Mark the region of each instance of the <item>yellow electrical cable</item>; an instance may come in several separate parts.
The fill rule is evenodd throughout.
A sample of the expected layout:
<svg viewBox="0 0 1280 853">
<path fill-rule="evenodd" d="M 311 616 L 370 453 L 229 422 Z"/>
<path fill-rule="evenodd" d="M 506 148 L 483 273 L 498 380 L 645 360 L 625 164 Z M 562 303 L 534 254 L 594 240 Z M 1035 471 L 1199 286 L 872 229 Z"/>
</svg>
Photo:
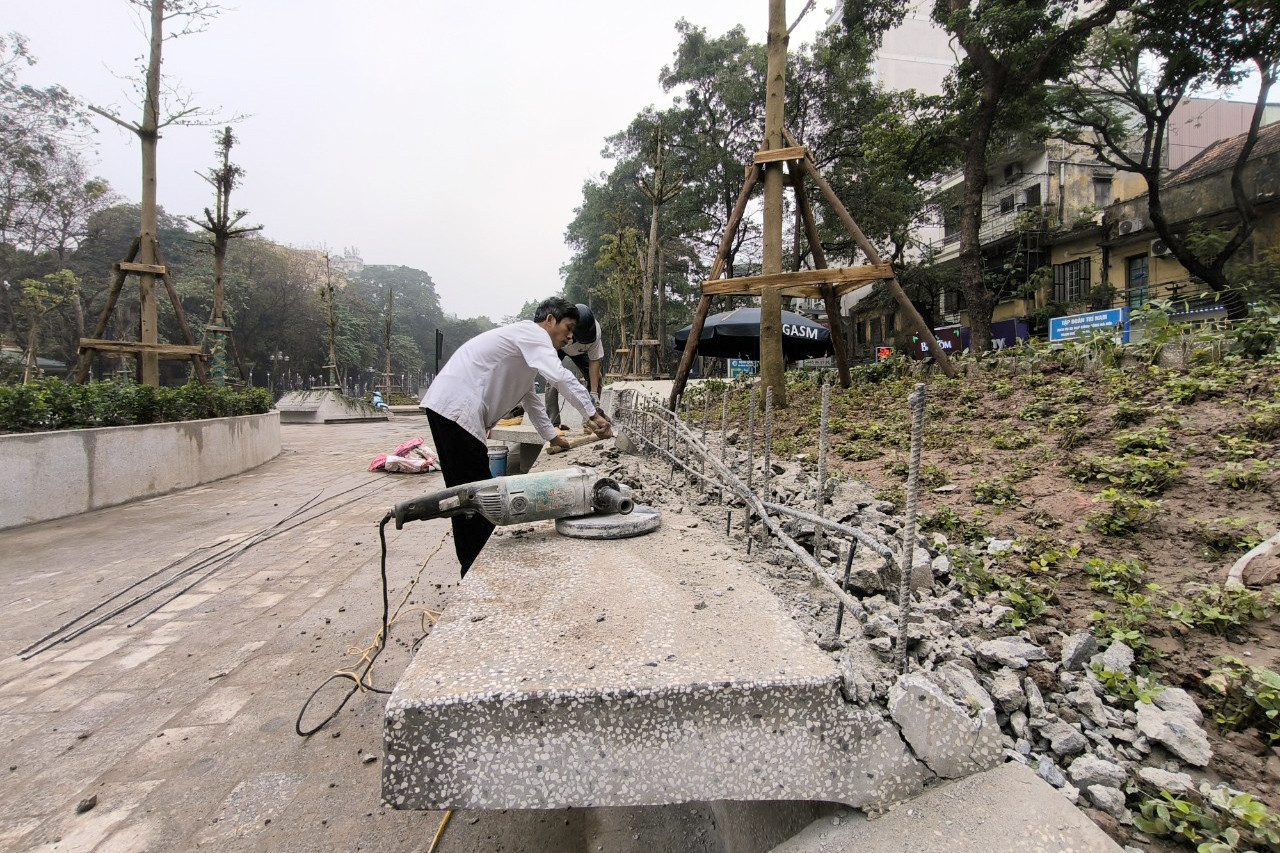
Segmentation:
<svg viewBox="0 0 1280 853">
<path fill-rule="evenodd" d="M 426 853 L 435 853 L 440 838 L 446 826 L 453 814 L 453 809 L 446 811 L 431 843 Z"/>
<path fill-rule="evenodd" d="M 360 692 L 368 692 L 369 687 L 358 673 L 359 667 L 366 662 L 370 662 L 372 656 L 385 640 L 380 626 L 371 644 L 365 647 L 349 646 L 346 652 L 346 656 L 357 656 L 357 660 L 351 668 L 335 670 L 335 675 L 347 677 L 356 683 Z M 415 588 L 427 566 L 443 547 L 448 538 L 447 533 L 429 556 L 425 559 L 387 623 L 388 636 L 392 625 L 398 620 L 402 608 Z M 428 618 L 434 626 L 441 614 L 423 607 L 420 622 L 424 635 L 427 631 L 425 622 Z M 372 666 L 365 673 L 365 679 L 371 675 Z"/>
</svg>

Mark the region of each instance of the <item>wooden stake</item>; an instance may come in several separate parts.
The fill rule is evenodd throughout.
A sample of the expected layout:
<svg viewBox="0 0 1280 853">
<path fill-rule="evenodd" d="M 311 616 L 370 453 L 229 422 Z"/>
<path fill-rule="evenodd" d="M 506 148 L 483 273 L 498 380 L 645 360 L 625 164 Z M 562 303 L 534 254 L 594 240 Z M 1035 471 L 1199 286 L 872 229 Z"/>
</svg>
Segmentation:
<svg viewBox="0 0 1280 853">
<path fill-rule="evenodd" d="M 831 332 L 834 340 L 833 345 L 839 380 L 841 388 L 848 389 L 851 385 L 851 378 L 849 368 L 839 302 L 831 285 L 825 284 L 821 288 Z M 792 182 L 798 212 L 801 216 L 810 250 L 813 256 L 815 268 L 824 269 L 828 266 L 822 247 L 815 220 L 800 173 L 797 171 L 792 173 Z"/>
<path fill-rule="evenodd" d="M 97 339 L 103 338 L 107 325 L 117 303 L 124 281 L 128 274 L 125 270 L 117 266 L 103 311 L 100 315 L 92 338 Z M 88 376 L 94 356 L 93 351 L 81 351 L 75 379 L 76 384 L 84 383 Z M 137 255 L 141 240 L 140 236 L 134 238 L 126 255 L 126 262 L 132 262 Z"/>
<path fill-rule="evenodd" d="M 854 240 L 873 265 L 882 263 L 880 254 L 865 236 L 848 211 L 812 161 L 808 158 L 799 161 L 803 170 L 820 190 Z M 892 294 L 916 330 L 929 347 L 929 352 L 946 375 L 953 379 L 956 375 L 955 368 L 918 311 L 912 303 L 895 276 L 887 280 Z"/>
<path fill-rule="evenodd" d="M 751 192 L 759 178 L 759 169 L 754 166 L 748 166 L 745 174 L 743 185 L 725 227 L 710 273 L 709 280 L 716 280 L 722 274 L 734 233 L 742 217 Z M 709 308 L 711 297 L 704 292 L 699 301 L 688 338 L 674 378 L 667 409 L 673 410 L 684 389 Z"/>
</svg>

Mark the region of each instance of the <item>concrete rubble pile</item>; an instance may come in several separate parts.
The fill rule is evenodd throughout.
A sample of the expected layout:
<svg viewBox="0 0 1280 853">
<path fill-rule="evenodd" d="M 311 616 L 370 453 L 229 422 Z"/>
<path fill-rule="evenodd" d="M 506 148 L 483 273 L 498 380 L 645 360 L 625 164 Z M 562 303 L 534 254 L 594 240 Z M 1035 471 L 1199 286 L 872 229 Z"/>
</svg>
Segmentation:
<svg viewBox="0 0 1280 853">
<path fill-rule="evenodd" d="M 892 565 L 869 548 L 859 548 L 850 568 L 850 590 L 865 607 L 864 643 L 847 643 L 833 635 L 837 602 L 785 548 L 757 540 L 753 556 L 745 557 L 745 538 L 736 537 L 721 556 L 751 563 L 813 641 L 840 663 L 846 698 L 867 707 L 878 706 L 898 727 L 916 757 L 940 778 L 959 778 L 1008 760 L 1029 766 L 1073 803 L 1102 812 L 1122 825 L 1133 824 L 1124 788 L 1131 783 L 1177 795 L 1197 789 L 1192 773 L 1207 766 L 1213 756 L 1196 701 L 1182 688 L 1164 687 L 1145 701 L 1125 702 L 1108 693 L 1098 674 L 1137 678 L 1134 651 L 1119 640 L 1103 646 L 1089 633 L 1065 633 L 1038 627 L 1039 643 L 1026 630 L 1011 632 L 999 591 L 974 600 L 956 586 L 944 536 L 920 540 L 914 554 L 911 583 L 915 593 L 906 634 L 912 670 L 900 677 L 895 668 L 899 637 L 897 557 Z M 635 487 L 639 499 L 674 513 L 701 513 L 710 523 L 703 528 L 723 527 L 726 507 L 734 510 L 735 527 L 744 509 L 731 495 L 722 507 L 718 493 L 671 474 L 660 458 L 651 462 L 610 449 L 598 451 L 597 469 Z M 893 504 L 874 499 L 866 483 L 829 481 L 826 517 L 862 529 L 899 555 L 902 525 Z M 799 458 L 771 463 L 768 501 L 813 511 L 817 485 Z M 837 580 L 843 576 L 845 540 L 824 537 L 819 559 Z M 813 550 L 814 525 L 788 519 L 781 526 L 792 539 Z M 988 540 L 987 554 L 1018 547 L 1013 541 Z M 859 620 L 845 613 L 843 637 L 859 630 Z"/>
</svg>

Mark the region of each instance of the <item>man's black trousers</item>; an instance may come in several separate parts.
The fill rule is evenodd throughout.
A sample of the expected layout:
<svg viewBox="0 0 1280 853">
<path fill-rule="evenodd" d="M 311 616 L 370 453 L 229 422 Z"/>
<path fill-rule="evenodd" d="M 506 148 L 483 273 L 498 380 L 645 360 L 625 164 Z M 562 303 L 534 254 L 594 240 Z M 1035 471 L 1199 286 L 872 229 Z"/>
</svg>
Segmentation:
<svg viewBox="0 0 1280 853">
<path fill-rule="evenodd" d="M 491 479 L 486 446 L 455 422 L 428 408 L 427 413 L 430 429 L 446 486 L 450 487 Z M 479 514 L 455 516 L 451 518 L 455 542 L 455 549 L 463 577 L 483 549 L 495 526 Z"/>
</svg>

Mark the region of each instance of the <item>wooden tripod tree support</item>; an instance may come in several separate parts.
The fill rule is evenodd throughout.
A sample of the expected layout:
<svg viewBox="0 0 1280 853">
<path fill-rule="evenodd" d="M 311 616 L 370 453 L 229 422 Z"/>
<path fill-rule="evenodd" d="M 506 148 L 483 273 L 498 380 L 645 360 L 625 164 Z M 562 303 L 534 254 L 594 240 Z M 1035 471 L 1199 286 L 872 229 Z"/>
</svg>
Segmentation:
<svg viewBox="0 0 1280 853">
<path fill-rule="evenodd" d="M 677 370 L 668 404 L 673 410 L 684 389 L 713 295 L 742 295 L 759 296 L 764 287 L 777 287 L 781 296 L 824 299 L 834 336 L 840 332 L 839 297 L 872 281 L 887 280 L 892 294 L 947 376 L 955 377 L 954 366 L 897 280 L 891 265 L 885 263 L 821 174 L 804 148 L 798 144 L 790 133 L 785 134 L 790 146 L 776 152 L 765 150 L 757 153 L 753 166 L 749 167 L 736 205 L 726 225 L 709 278 L 704 283 L 690 333 Z M 792 182 L 816 269 L 811 270 L 719 280 L 733 233 L 739 223 L 750 193 L 758 181 L 760 164 L 782 159 L 779 154 L 791 158 Z M 817 234 L 816 222 L 802 183 L 802 175 L 807 175 L 818 187 L 856 243 L 871 263 L 866 267 L 829 268 Z M 841 387 L 849 388 L 850 378 L 846 352 L 837 344 L 836 357 Z"/>
<path fill-rule="evenodd" d="M 154 382 L 147 382 L 146 365 L 149 359 L 153 364 L 159 360 L 191 360 L 196 379 L 202 384 L 208 384 L 202 360 L 203 347 L 196 343 L 186 320 L 180 299 L 165 266 L 159 247 L 153 243 L 151 250 L 159 264 L 134 263 L 141 245 L 141 236 L 134 239 L 125 260 L 113 265 L 114 275 L 106 303 L 97 323 L 93 337 L 81 339 L 79 346 L 79 362 L 75 378 L 77 384 L 87 380 L 94 356 L 99 353 L 132 353 L 138 355 L 144 362 L 143 380 L 148 384 L 158 384 L 158 380 Z M 149 323 L 145 314 L 147 305 L 143 306 L 142 341 L 107 340 L 102 337 L 113 314 L 125 281 L 130 274 L 138 274 L 144 303 L 149 301 L 152 315 Z M 154 314 L 154 299 L 146 299 L 149 290 L 153 290 L 156 276 L 160 278 L 170 299 L 181 331 L 187 343 L 183 345 L 159 343 Z"/>
</svg>

